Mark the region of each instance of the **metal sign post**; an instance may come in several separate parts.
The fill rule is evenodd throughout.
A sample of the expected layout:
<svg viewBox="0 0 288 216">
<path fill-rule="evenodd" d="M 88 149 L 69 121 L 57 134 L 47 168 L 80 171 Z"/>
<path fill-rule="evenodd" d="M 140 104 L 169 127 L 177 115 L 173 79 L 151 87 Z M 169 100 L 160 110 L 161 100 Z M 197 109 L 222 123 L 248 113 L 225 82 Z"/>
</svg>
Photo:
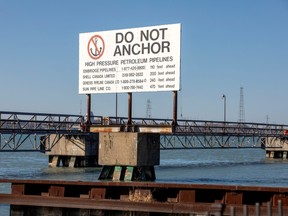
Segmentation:
<svg viewBox="0 0 288 216">
<path fill-rule="evenodd" d="M 89 128 L 91 124 L 91 94 L 87 94 L 87 112 L 86 116 L 87 118 L 85 123 L 86 125 L 86 131 L 89 131 Z"/>
<path fill-rule="evenodd" d="M 128 94 L 128 119 L 127 124 L 128 126 L 132 125 L 132 94 L 130 91 Z"/>
<path fill-rule="evenodd" d="M 177 108 L 178 98 L 178 93 L 177 91 L 173 91 L 173 120 L 172 125 L 175 126 L 177 125 L 177 110 L 178 106 Z"/>
</svg>

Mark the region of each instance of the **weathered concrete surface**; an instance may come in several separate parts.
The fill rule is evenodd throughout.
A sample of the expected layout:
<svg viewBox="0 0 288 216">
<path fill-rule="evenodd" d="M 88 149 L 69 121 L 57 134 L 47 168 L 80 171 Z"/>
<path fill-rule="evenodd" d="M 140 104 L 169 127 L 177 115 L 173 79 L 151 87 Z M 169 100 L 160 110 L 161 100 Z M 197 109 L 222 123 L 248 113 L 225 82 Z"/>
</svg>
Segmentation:
<svg viewBox="0 0 288 216">
<path fill-rule="evenodd" d="M 268 137 L 267 139 L 266 137 L 265 144 L 266 158 L 278 158 L 287 159 L 288 145 L 288 138 L 284 138 Z"/>
<path fill-rule="evenodd" d="M 67 167 L 79 167 L 94 166 L 98 166 L 98 153 L 99 133 L 91 133 L 87 135 L 76 136 L 66 135 L 58 135 L 54 134 L 50 135 L 48 139 L 45 140 L 45 149 L 51 149 L 51 151 L 46 151 L 45 154 L 49 156 L 49 167 L 56 167 L 61 165 Z"/>
<path fill-rule="evenodd" d="M 99 134 L 99 165 L 124 166 L 151 166 L 160 164 L 160 134 L 146 133 L 124 132 L 104 132 Z"/>
<path fill-rule="evenodd" d="M 63 136 L 59 139 L 59 135 L 54 134 L 50 135 L 49 140 L 46 140 L 45 145 L 48 150 L 50 146 L 53 141 L 58 139 L 58 142 L 54 144 L 50 151 L 46 151 L 46 155 L 59 155 L 67 156 L 65 155 L 74 156 L 91 156 L 98 155 L 98 148 L 99 134 L 97 133 L 90 133 L 89 135 L 77 136 L 73 136 L 67 135 Z"/>
</svg>

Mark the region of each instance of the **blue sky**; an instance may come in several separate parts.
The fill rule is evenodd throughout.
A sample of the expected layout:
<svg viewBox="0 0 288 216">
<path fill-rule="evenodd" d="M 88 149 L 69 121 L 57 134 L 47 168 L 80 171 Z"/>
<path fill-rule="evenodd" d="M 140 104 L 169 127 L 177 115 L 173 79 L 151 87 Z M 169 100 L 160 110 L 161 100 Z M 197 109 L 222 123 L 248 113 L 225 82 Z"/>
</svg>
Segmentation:
<svg viewBox="0 0 288 216">
<path fill-rule="evenodd" d="M 110 0 L 102 1 L 71 1 L 2 0 L 0 4 L 0 30 L 1 34 L 0 47 L 0 110 L 5 111 L 40 112 L 50 113 L 85 114 L 86 108 L 86 95 L 78 95 L 78 83 L 79 33 L 178 23 L 182 23 L 181 60 L 181 90 L 178 95 L 179 118 L 183 118 L 207 120 L 223 120 L 223 101 L 221 97 L 223 93 L 227 96 L 227 121 L 237 121 L 239 117 L 240 87 L 244 87 L 245 120 L 251 122 L 266 122 L 268 115 L 270 123 L 288 124 L 288 102 L 287 98 L 288 76 L 288 0 L 243 0 L 239 1 L 223 0 L 178 0 L 114 1 Z M 155 92 L 153 93 L 133 93 L 133 117 L 145 117 L 147 100 L 151 99 L 152 117 L 172 118 L 172 92 Z M 92 99 L 92 109 L 95 115 L 115 116 L 115 94 L 93 94 Z M 127 93 L 118 95 L 118 116 L 127 116 Z"/>
</svg>

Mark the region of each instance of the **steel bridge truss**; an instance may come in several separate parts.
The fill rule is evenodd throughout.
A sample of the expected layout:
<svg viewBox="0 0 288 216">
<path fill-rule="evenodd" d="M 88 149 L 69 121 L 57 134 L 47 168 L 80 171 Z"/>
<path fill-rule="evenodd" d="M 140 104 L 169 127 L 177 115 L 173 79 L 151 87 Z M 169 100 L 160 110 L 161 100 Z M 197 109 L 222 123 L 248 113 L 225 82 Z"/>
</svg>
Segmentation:
<svg viewBox="0 0 288 216">
<path fill-rule="evenodd" d="M 265 138 L 259 137 L 236 136 L 228 136 L 206 135 L 191 135 L 187 134 L 183 135 L 174 134 L 170 135 L 164 135 L 164 134 L 160 137 L 161 145 L 161 149 L 183 149 L 212 148 L 259 148 L 265 146 Z"/>
<path fill-rule="evenodd" d="M 257 148 L 264 147 L 268 145 L 273 145 L 274 140 L 287 137 L 283 133 L 288 127 L 288 125 L 231 122 L 213 121 L 185 120 L 178 120 L 176 126 L 172 124 L 172 119 L 133 118 L 131 127 L 135 128 L 144 126 L 153 128 L 170 127 L 172 133 L 161 133 L 161 149 L 175 149 L 210 148 Z M 85 121 L 84 117 L 80 115 L 51 114 L 37 113 L 9 112 L 0 112 L 0 151 L 50 151 L 44 148 L 44 142 L 48 142 L 51 149 L 64 135 L 78 136 L 84 134 L 82 126 L 84 125 Z M 118 126 L 120 127 L 127 126 L 127 118 L 117 117 L 109 117 L 93 116 L 91 120 L 93 125 L 104 126 Z M 51 139 L 50 134 L 58 135 Z M 266 142 L 269 137 L 269 143 Z"/>
<path fill-rule="evenodd" d="M 285 137 L 284 132 L 288 127 L 288 125 L 264 124 L 262 123 L 236 122 L 210 121 L 192 120 L 178 120 L 176 126 L 173 126 L 173 133 L 169 134 L 161 133 L 161 149 L 180 149 L 187 148 L 187 149 L 196 148 L 263 148 L 267 145 L 272 146 L 276 146 L 273 142 L 279 138 L 284 140 Z M 172 126 L 173 120 L 171 119 L 160 119 L 134 118 L 132 124 L 140 126 L 150 126 L 161 127 L 169 125 Z M 128 118 L 105 118 L 105 124 L 113 125 L 116 123 L 123 125 L 127 124 Z M 268 144 L 266 138 L 270 138 Z"/>
<path fill-rule="evenodd" d="M 58 142 L 59 139 L 66 134 L 80 134 L 80 128 L 83 121 L 83 116 L 77 115 L 50 114 L 38 113 L 9 112 L 0 112 L 0 151 L 18 151 L 22 150 L 27 151 L 36 151 L 43 150 L 44 142 L 48 138 L 50 134 L 58 134 L 57 139 L 51 140 L 52 143 L 51 146 Z"/>
</svg>

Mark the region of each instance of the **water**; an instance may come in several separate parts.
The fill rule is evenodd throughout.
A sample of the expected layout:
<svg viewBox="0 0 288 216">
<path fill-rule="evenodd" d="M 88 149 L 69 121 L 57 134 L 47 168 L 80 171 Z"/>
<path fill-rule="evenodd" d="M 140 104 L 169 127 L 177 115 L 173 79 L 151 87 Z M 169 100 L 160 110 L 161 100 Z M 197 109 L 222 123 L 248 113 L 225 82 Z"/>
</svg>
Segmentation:
<svg viewBox="0 0 288 216">
<path fill-rule="evenodd" d="M 162 152 L 161 166 L 157 167 L 157 181 L 165 181 L 185 183 L 208 184 L 218 184 L 241 185 L 282 186 L 287 187 L 288 173 L 288 161 L 283 160 L 269 159 L 265 159 L 265 151 L 261 149 L 199 149 L 195 150 L 182 150 Z"/>
<path fill-rule="evenodd" d="M 157 182 L 189 183 L 200 184 L 216 184 L 239 185 L 266 186 L 281 186 L 286 187 L 288 180 L 288 161 L 279 159 L 265 159 L 265 150 L 259 149 L 195 149 L 191 150 L 167 150 L 161 151 L 161 157 L 160 166 L 156 166 L 155 170 L 156 172 Z M 44 154 L 35 152 L 24 153 L 22 152 L 16 152 L 14 153 L 0 153 L 0 178 L 11 179 L 31 179 L 83 181 L 97 181 L 101 168 L 51 168 L 47 167 L 48 159 Z M 10 193 L 10 184 L 0 184 L 0 193 Z M 0 204 L 0 215 L 9 215 L 9 206 Z"/>
</svg>

